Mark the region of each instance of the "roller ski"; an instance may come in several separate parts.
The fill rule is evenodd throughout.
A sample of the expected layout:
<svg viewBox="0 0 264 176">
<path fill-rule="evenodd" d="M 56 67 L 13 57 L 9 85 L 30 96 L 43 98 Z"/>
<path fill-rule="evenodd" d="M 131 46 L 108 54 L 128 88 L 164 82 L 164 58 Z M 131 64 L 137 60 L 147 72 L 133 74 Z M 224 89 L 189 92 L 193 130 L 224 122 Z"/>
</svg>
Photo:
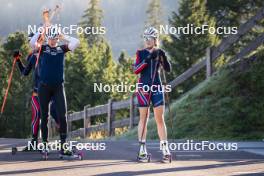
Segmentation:
<svg viewBox="0 0 264 176">
<path fill-rule="evenodd" d="M 168 155 L 163 155 L 162 160 L 161 162 L 166 163 L 167 162 L 171 163 L 172 161 L 172 155 L 170 154 L 166 154 Z"/>
<path fill-rule="evenodd" d="M 38 149 L 37 151 L 38 140 L 36 139 L 32 139 L 30 143 L 32 145 L 28 145 L 24 148 L 23 149 L 22 151 L 24 152 L 39 151 Z M 33 148 L 36 147 L 36 149 Z"/>
<path fill-rule="evenodd" d="M 44 143 L 44 148 L 41 152 L 42 158 L 44 160 L 48 160 L 49 151 L 48 147 L 48 143 Z"/>
<path fill-rule="evenodd" d="M 151 160 L 151 154 L 149 153 L 147 153 L 146 147 L 145 143 L 140 143 L 140 147 L 137 158 L 137 162 L 143 162 L 145 161 L 150 162 Z"/>
<path fill-rule="evenodd" d="M 147 153 L 149 154 L 139 154 L 137 157 L 137 162 L 142 162 L 147 161 L 148 163 L 151 162 L 151 154 Z"/>
<path fill-rule="evenodd" d="M 12 147 L 11 152 L 12 155 L 15 155 L 18 151 L 17 147 Z"/>
<path fill-rule="evenodd" d="M 61 150 L 59 156 L 60 159 L 74 159 L 83 160 L 83 153 L 78 151 L 74 146 L 71 150 Z"/>
<path fill-rule="evenodd" d="M 171 163 L 172 161 L 172 156 L 169 150 L 168 146 L 168 142 L 163 143 L 161 144 L 162 156 L 163 154 L 161 162 L 163 163 L 167 163 L 167 162 Z"/>
<path fill-rule="evenodd" d="M 44 160 L 48 160 L 49 150 L 46 149 L 41 151 L 43 161 Z"/>
<path fill-rule="evenodd" d="M 19 151 L 17 147 L 12 147 L 11 152 L 12 155 L 16 155 L 18 151 L 19 152 L 40 152 L 40 151 L 33 148 L 33 146 L 37 146 L 38 145 L 38 141 L 36 139 L 32 139 L 30 143 L 32 144 L 29 144 L 21 150 Z"/>
</svg>

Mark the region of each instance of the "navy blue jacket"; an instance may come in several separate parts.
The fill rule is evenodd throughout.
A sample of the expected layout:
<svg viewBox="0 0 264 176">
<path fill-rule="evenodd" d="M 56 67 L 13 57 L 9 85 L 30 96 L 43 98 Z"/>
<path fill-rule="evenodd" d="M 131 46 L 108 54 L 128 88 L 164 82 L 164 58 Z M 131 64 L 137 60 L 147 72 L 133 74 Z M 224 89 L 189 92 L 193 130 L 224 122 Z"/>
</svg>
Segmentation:
<svg viewBox="0 0 264 176">
<path fill-rule="evenodd" d="M 67 45 L 63 45 L 55 47 L 51 47 L 47 45 L 43 45 L 41 49 L 41 51 L 39 61 L 39 70 L 40 84 L 44 84 L 50 86 L 56 86 L 62 84 L 64 81 L 64 59 L 65 53 L 69 51 L 68 47 Z"/>
<path fill-rule="evenodd" d="M 171 70 L 171 66 L 164 51 L 160 49 L 158 49 L 154 51 L 151 53 L 146 49 L 142 49 L 144 50 L 138 50 L 136 54 L 136 60 L 133 68 L 135 74 L 140 74 L 140 76 L 138 82 L 143 84 L 144 85 L 150 85 L 148 86 L 155 85 L 161 85 L 161 81 L 159 71 L 160 66 L 162 65 L 165 71 L 169 72 Z M 159 58 L 162 58 L 162 63 L 161 60 L 156 58 L 158 58 L 159 55 Z M 152 85 L 152 81 L 153 79 L 153 83 Z"/>
</svg>

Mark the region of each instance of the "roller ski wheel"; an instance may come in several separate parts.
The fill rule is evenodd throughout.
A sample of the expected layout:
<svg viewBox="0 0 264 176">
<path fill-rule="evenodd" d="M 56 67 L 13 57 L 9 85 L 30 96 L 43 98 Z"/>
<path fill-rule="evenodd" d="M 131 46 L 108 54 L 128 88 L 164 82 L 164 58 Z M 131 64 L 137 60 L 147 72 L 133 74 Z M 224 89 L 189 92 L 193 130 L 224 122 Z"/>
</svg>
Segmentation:
<svg viewBox="0 0 264 176">
<path fill-rule="evenodd" d="M 81 160 L 83 160 L 83 154 L 82 153 L 78 153 L 80 154 L 76 154 L 78 155 L 78 159 Z"/>
<path fill-rule="evenodd" d="M 64 155 L 60 154 L 59 158 L 62 159 L 74 159 L 83 160 L 83 155 L 81 154 L 75 154 L 68 156 L 70 155 Z"/>
<path fill-rule="evenodd" d="M 146 154 L 146 156 L 139 156 L 138 154 L 137 158 L 137 162 L 142 162 L 147 161 L 149 164 L 151 161 L 151 154 Z"/>
<path fill-rule="evenodd" d="M 46 161 L 47 159 L 48 161 L 48 157 L 49 153 L 47 150 L 45 150 L 41 152 L 42 156 L 42 159 Z"/>
<path fill-rule="evenodd" d="M 65 151 L 67 152 L 62 152 L 59 154 L 59 158 L 62 159 L 74 159 L 83 160 L 83 153 L 82 152 L 70 151 Z"/>
<path fill-rule="evenodd" d="M 79 152 L 78 151 L 76 147 L 77 146 L 73 146 L 72 148 L 72 152 L 75 153 Z"/>
<path fill-rule="evenodd" d="M 167 162 L 171 163 L 172 161 L 172 155 L 164 155 L 162 158 L 162 163 L 167 163 Z"/>
<path fill-rule="evenodd" d="M 77 158 L 80 160 L 83 160 L 83 152 L 82 151 L 78 151 L 76 147 L 74 146 L 73 145 L 72 151 L 73 153 L 76 157 Z"/>
<path fill-rule="evenodd" d="M 147 156 L 148 160 L 147 160 L 149 164 L 151 161 L 151 155 L 149 154 Z"/>
<path fill-rule="evenodd" d="M 11 154 L 14 155 L 16 154 L 18 150 L 17 147 L 12 147 Z"/>
</svg>

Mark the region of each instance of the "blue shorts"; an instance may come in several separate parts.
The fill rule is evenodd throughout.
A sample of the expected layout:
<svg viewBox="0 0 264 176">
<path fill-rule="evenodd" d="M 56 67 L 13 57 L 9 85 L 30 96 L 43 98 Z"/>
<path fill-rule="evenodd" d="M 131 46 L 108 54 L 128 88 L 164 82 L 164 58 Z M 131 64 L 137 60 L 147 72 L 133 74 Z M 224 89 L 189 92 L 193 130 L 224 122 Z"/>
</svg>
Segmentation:
<svg viewBox="0 0 264 176">
<path fill-rule="evenodd" d="M 150 104 L 150 102 L 152 103 L 153 107 L 155 107 L 159 106 L 164 105 L 164 93 L 162 91 L 158 91 L 158 90 L 154 92 L 145 92 L 141 90 L 143 89 L 138 89 L 137 96 L 138 103 L 138 107 L 148 107 Z M 149 104 L 148 101 L 150 101 Z"/>
</svg>

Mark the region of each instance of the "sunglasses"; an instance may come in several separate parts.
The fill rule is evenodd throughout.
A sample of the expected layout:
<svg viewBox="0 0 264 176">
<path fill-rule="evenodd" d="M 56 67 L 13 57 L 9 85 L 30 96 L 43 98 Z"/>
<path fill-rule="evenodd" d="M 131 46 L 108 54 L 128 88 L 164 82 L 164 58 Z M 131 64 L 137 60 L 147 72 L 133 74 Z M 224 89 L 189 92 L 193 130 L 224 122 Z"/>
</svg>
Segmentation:
<svg viewBox="0 0 264 176">
<path fill-rule="evenodd" d="M 151 37 L 144 36 L 144 40 L 147 41 L 153 40 L 155 38 Z"/>
</svg>

